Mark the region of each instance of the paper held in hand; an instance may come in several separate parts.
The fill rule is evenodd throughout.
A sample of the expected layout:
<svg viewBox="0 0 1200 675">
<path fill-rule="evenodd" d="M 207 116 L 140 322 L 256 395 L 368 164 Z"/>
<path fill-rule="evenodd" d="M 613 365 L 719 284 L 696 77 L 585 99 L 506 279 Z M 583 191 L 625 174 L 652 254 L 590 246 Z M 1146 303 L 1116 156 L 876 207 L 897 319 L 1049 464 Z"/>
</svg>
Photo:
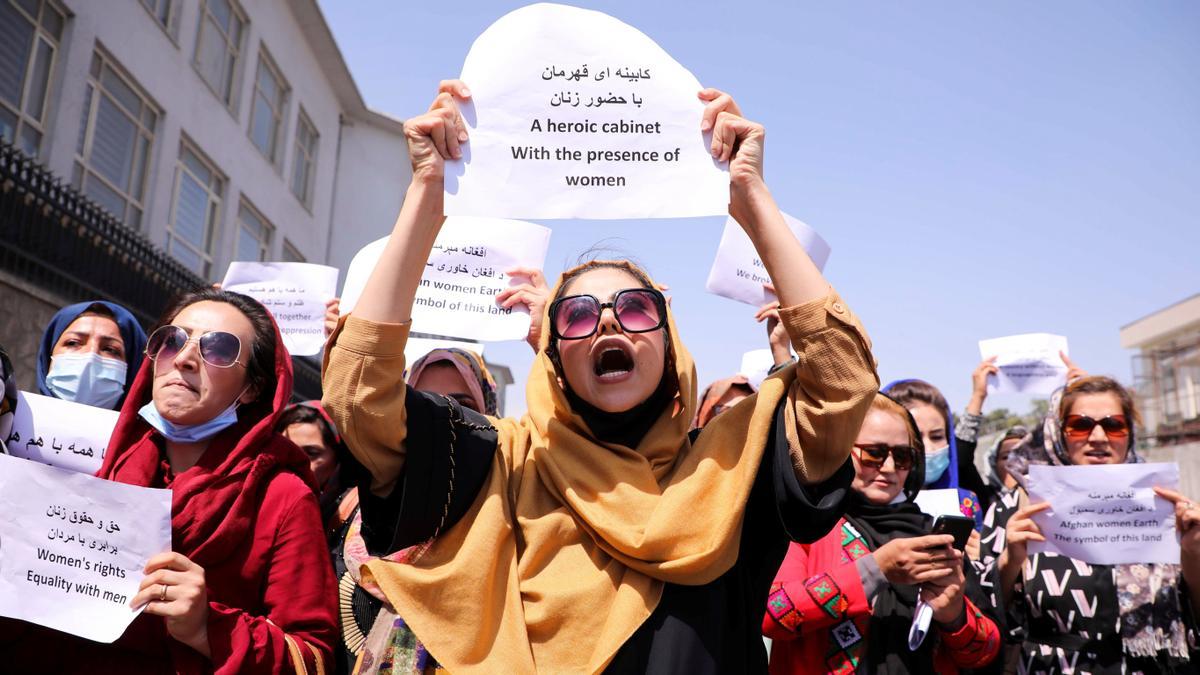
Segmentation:
<svg viewBox="0 0 1200 675">
<path fill-rule="evenodd" d="M 462 107 L 470 139 L 462 146 L 463 160 L 446 162 L 444 211 L 448 215 L 548 219 L 670 218 L 727 214 L 729 187 L 727 169 L 713 160 L 710 150 L 711 136 L 700 128 L 705 103 L 697 97 L 702 83 L 645 34 L 604 13 L 542 2 L 513 11 L 492 24 L 472 45 L 460 76 L 473 95 Z"/>
<path fill-rule="evenodd" d="M 984 340 L 979 341 L 980 356 L 985 359 L 995 356 L 999 374 L 989 376 L 988 381 L 989 392 L 1049 395 L 1066 383 L 1067 368 L 1059 353 L 1069 354 L 1066 337 L 1045 333 L 1031 333 Z"/>
<path fill-rule="evenodd" d="M 0 454 L 0 551 L 0 616 L 23 620 L 107 644 L 119 638 L 141 610 L 135 612 L 128 604 L 136 594 L 148 559 L 171 548 L 171 491 L 127 485 Z"/>
<path fill-rule="evenodd" d="M 543 268 L 551 231 L 545 227 L 526 222 L 491 218 L 466 218 L 452 217 L 447 219 L 437 237 L 418 288 L 412 310 L 413 331 L 461 339 L 491 341 L 525 339 L 531 322 L 524 304 L 508 309 L 498 306 L 495 298 L 500 291 L 528 279 L 508 276 L 507 271 L 513 267 Z M 356 254 L 349 266 L 340 305 L 342 314 L 351 313 L 390 237 L 385 237 L 366 246 Z"/>
<path fill-rule="evenodd" d="M 106 452 L 106 448 L 118 417 L 118 412 L 21 391 L 11 430 L 5 441 L 9 455 L 91 475 L 99 470 Z"/>
<path fill-rule="evenodd" d="M 262 303 L 276 320 L 289 353 L 295 357 L 319 354 L 325 341 L 325 324 L 326 302 L 336 295 L 338 269 L 329 266 L 307 263 L 263 262 L 231 262 L 222 284 L 222 289 L 247 295 Z"/>
<path fill-rule="evenodd" d="M 1057 553 L 1094 564 L 1161 563 L 1179 564 L 1180 546 L 1175 527 L 1174 505 L 1153 493 L 1153 486 L 1177 489 L 1179 481 L 1179 466 L 1174 463 L 1139 464 L 1085 465 L 1059 466 L 1035 465 L 1029 466 L 1028 483 L 1029 503 L 1051 502 L 1051 508 L 1033 517 L 1047 542 L 1030 542 L 1028 549 L 1030 553 L 1045 551 Z"/>
<path fill-rule="evenodd" d="M 726 221 L 720 243 L 705 287 L 709 292 L 758 307 L 777 298 L 764 288 L 771 281 L 749 237 L 738 223 L 731 217 Z M 823 238 L 803 222 L 784 214 L 785 220 L 819 270 L 823 270 L 831 252 L 830 248 Z"/>
</svg>

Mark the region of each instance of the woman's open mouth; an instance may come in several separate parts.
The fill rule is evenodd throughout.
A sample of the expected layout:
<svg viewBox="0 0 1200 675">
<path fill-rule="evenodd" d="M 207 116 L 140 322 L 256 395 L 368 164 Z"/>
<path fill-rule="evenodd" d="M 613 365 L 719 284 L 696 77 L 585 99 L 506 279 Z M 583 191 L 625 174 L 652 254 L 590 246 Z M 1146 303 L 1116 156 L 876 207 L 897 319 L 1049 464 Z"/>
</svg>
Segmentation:
<svg viewBox="0 0 1200 675">
<path fill-rule="evenodd" d="M 601 348 L 594 358 L 594 374 L 603 382 L 612 382 L 622 380 L 631 374 L 635 367 L 634 359 L 627 349 L 618 344 L 611 344 Z"/>
</svg>

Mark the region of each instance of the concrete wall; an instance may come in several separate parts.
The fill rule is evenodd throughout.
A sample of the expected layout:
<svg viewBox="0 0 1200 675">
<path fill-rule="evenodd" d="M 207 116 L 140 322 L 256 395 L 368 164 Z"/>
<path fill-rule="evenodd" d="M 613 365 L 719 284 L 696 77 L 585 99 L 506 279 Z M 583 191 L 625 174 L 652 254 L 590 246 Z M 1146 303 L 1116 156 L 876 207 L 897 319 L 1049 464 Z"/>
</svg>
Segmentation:
<svg viewBox="0 0 1200 675">
<path fill-rule="evenodd" d="M 343 125 L 333 221 L 334 230 L 327 263 L 341 269 L 339 284 L 344 282 L 348 264 L 356 252 L 367 244 L 390 233 L 411 178 L 411 168 L 404 139 L 394 134 L 360 122 L 348 122 Z"/>
<path fill-rule="evenodd" d="M 38 288 L 0 269 L 0 341 L 12 360 L 18 388 L 22 390 L 37 392 L 36 379 L 36 359 L 42 335 L 52 316 L 62 307 L 70 303 L 65 299 Z"/>
<path fill-rule="evenodd" d="M 1155 448 L 1142 452 L 1148 462 L 1178 462 L 1180 469 L 1180 484 L 1181 492 L 1194 500 L 1200 500 L 1200 443 L 1188 443 L 1177 445 Z"/>
<path fill-rule="evenodd" d="M 143 231 L 159 246 L 165 245 L 181 134 L 186 133 L 228 178 L 213 259 L 212 276 L 220 279 L 234 254 L 238 202 L 242 194 L 276 227 L 268 258 L 280 259 L 285 237 L 311 262 L 325 262 L 332 215 L 341 106 L 285 0 L 244 1 L 241 6 L 250 20 L 237 70 L 237 101 L 232 112 L 219 100 L 192 66 L 200 15 L 200 2 L 180 2 L 175 38 L 162 29 L 137 1 L 63 0 L 74 16 L 68 21 L 56 68 L 48 145 L 42 152 L 54 174 L 71 177 L 76 143 L 81 126 L 88 68 L 96 46 L 104 48 L 164 112 L 155 134 Z M 276 168 L 251 143 L 249 131 L 254 80 L 260 49 L 264 45 L 291 89 L 283 124 L 283 160 Z M 320 134 L 311 212 L 290 192 L 289 180 L 298 112 L 301 106 Z M 355 241 L 370 239 L 354 232 L 358 222 L 374 222 L 365 216 L 336 220 L 339 230 Z M 392 214 L 383 219 L 389 228 L 399 202 L 392 191 L 376 211 Z M 376 148 L 390 152 L 389 144 L 378 140 L 364 143 L 357 157 L 369 157 Z M 397 137 L 381 130 L 378 134 L 395 144 Z M 342 203 L 363 201 L 362 194 L 344 199 Z M 390 176 L 401 177 L 389 165 Z"/>
</svg>

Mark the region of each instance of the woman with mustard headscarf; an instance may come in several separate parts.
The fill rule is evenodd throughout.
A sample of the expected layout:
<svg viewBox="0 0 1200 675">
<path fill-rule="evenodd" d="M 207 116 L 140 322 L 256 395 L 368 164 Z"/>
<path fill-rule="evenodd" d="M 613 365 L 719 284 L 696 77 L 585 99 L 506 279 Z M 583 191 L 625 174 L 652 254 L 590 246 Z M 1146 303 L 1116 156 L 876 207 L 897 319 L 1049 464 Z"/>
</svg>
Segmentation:
<svg viewBox="0 0 1200 675">
<path fill-rule="evenodd" d="M 553 289 L 526 392 L 527 414 L 519 420 L 479 416 L 447 398 L 425 395 L 402 382 L 413 299 L 443 217 L 444 158 L 460 157 L 468 135 L 457 106 L 470 95 L 462 81 L 447 81 L 429 112 L 404 123 L 414 175 L 389 241 L 352 315 L 343 318 L 325 350 L 324 404 L 372 479 L 362 490 L 363 536 L 373 554 L 407 553 L 365 563 L 361 574 L 376 584 L 415 638 L 360 657 L 360 672 L 423 670 L 435 662 L 453 673 L 764 672 L 767 660 L 759 629 L 766 594 L 790 541 L 815 541 L 836 522 L 854 470 L 846 458 L 878 384 L 866 334 L 790 232 L 762 179 L 763 127 L 744 119 L 730 96 L 709 88 L 697 94 L 707 104 L 698 134 L 711 130 L 713 157 L 730 165 L 730 210 L 754 243 L 782 302 L 781 316 L 799 358 L 697 434 L 688 434 L 697 406 L 695 368 L 661 292 L 643 270 L 625 261 L 597 261 L 566 271 Z"/>
</svg>

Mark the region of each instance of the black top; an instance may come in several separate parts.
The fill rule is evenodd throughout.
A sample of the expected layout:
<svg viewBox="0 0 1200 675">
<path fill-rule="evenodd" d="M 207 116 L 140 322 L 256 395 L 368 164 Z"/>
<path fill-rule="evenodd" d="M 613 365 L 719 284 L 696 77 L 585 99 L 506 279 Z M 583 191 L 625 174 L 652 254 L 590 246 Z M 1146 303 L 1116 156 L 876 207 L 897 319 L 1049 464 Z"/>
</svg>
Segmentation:
<svg viewBox="0 0 1200 675">
<path fill-rule="evenodd" d="M 766 672 L 768 662 L 760 630 L 769 587 L 786 554 L 789 541 L 812 542 L 825 535 L 836 524 L 854 474 L 849 460 L 827 482 L 803 487 L 796 478 L 783 426 L 782 406 L 777 410 L 763 459 L 746 507 L 738 560 L 726 574 L 701 587 L 666 583 L 659 606 L 617 653 L 606 671 L 612 673 L 721 673 Z M 367 485 L 361 486 L 364 539 L 370 552 L 380 555 L 428 540 L 440 525 L 448 529 L 468 511 L 486 480 L 498 438 L 484 418 L 450 400 L 410 389 L 406 397 L 408 434 L 405 472 L 391 495 L 383 498 L 372 496 Z M 441 524 L 449 488 L 449 448 L 453 423 L 456 481 L 446 522 Z"/>
</svg>

